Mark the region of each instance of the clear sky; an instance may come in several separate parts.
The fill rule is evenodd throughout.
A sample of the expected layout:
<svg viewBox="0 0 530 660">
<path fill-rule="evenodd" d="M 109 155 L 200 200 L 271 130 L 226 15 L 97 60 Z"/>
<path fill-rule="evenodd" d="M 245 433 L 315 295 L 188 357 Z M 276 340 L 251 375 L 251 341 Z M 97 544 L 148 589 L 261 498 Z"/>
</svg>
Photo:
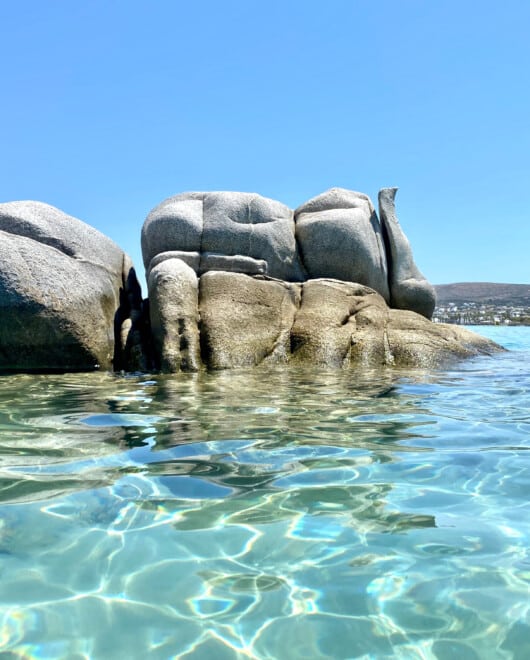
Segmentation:
<svg viewBox="0 0 530 660">
<path fill-rule="evenodd" d="M 140 230 L 147 212 L 166 197 L 186 190 L 237 190 L 258 192 L 294 207 L 333 185 L 366 192 L 376 201 L 378 188 L 398 185 L 397 212 L 421 269 L 434 284 L 466 280 L 530 283 L 530 146 L 530 4 L 527 0 L 286 0 L 154 0 L 142 2 L 135 0 L 21 0 L 0 3 L 0 150 L 0 201 L 35 199 L 47 202 L 93 225 L 114 239 L 131 255 L 141 273 Z"/>
</svg>

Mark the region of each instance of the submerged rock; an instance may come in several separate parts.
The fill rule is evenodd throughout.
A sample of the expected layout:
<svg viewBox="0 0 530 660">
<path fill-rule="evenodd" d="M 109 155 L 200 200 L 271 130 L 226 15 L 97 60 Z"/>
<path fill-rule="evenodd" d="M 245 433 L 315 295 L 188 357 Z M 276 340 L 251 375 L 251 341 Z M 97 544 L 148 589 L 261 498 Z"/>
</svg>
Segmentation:
<svg viewBox="0 0 530 660">
<path fill-rule="evenodd" d="M 90 370 L 97 368 L 141 368 L 143 363 L 140 334 L 142 298 L 140 288 L 130 259 L 114 242 L 93 228 L 53 207 L 40 202 L 23 201 L 0 204 L 0 371 Z"/>
</svg>

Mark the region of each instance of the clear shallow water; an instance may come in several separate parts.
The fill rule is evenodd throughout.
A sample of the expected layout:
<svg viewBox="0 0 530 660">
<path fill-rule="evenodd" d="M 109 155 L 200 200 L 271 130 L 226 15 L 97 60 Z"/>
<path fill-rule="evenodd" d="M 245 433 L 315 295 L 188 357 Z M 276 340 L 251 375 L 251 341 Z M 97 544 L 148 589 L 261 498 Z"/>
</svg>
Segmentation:
<svg viewBox="0 0 530 660">
<path fill-rule="evenodd" d="M 530 328 L 481 328 L 477 329 L 513 350 L 497 357 L 474 360 L 435 374 L 419 371 L 247 371 L 202 375 L 121 377 L 104 374 L 52 376 L 5 376 L 0 378 L 0 658 L 7 658 L 331 658 L 530 658 Z"/>
</svg>

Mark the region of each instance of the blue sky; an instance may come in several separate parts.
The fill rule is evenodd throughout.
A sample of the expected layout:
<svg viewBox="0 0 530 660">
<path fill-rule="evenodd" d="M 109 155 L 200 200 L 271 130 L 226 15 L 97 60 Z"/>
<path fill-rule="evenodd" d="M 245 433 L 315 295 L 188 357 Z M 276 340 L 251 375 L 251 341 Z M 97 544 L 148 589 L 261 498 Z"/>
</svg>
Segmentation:
<svg viewBox="0 0 530 660">
<path fill-rule="evenodd" d="M 166 197 L 187 190 L 239 190 L 259 192 L 294 207 L 331 186 L 341 186 L 368 193 L 375 202 L 379 187 L 398 185 L 397 212 L 422 272 L 434 283 L 469 281 L 529 282 L 530 214 L 524 203 L 530 193 L 530 4 L 527 0 L 483 1 L 456 0 L 199 1 L 94 0 L 83 2 L 22 0 L 0 4 L 0 77 L 3 97 L 0 106 L 0 200 L 37 199 L 54 205 L 100 229 L 130 253 L 141 272 L 140 229 L 148 211 Z"/>
</svg>

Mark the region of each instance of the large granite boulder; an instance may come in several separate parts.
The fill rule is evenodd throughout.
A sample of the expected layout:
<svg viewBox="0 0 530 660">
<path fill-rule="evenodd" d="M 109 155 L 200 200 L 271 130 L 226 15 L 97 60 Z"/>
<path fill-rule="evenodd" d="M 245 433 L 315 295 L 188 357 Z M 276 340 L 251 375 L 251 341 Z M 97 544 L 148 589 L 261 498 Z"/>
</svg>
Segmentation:
<svg viewBox="0 0 530 660">
<path fill-rule="evenodd" d="M 344 366 L 358 364 L 369 367 L 386 366 L 409 367 L 438 367 L 455 359 L 496 352 L 499 348 L 496 344 L 462 327 L 434 323 L 417 313 L 389 308 L 382 296 L 366 286 L 328 279 L 318 279 L 302 283 L 302 303 L 291 332 L 292 363 L 315 364 L 334 366 Z"/>
<path fill-rule="evenodd" d="M 201 365 L 201 358 L 199 328 L 198 289 L 198 278 L 194 270 L 181 259 L 173 258 L 162 261 L 154 266 L 149 272 L 148 285 L 151 332 L 155 353 L 159 358 L 158 365 L 160 369 L 166 372 L 185 371 L 196 371 Z"/>
<path fill-rule="evenodd" d="M 2 320 L 0 327 L 0 371 L 69 370 L 88 370 L 98 368 L 142 368 L 144 363 L 141 345 L 141 293 L 131 261 L 118 246 L 95 229 L 51 206 L 40 202 L 22 201 L 0 204 L 0 312 Z"/>
<path fill-rule="evenodd" d="M 300 285 L 283 281 L 257 278 L 242 274 L 210 271 L 200 278 L 199 309 L 201 321 L 201 340 L 203 360 L 209 368 L 218 369 L 247 366 L 255 366 L 262 363 L 274 364 L 287 362 L 290 355 L 290 334 L 300 302 Z"/>
<path fill-rule="evenodd" d="M 294 281 L 306 279 L 299 257 L 294 232 L 294 222 L 293 211 L 280 202 L 252 193 L 230 192 L 191 192 L 174 196 L 164 201 L 149 213 L 142 230 L 142 250 L 145 268 L 149 271 L 152 266 L 151 261 L 160 254 L 175 251 L 189 254 L 183 256 L 187 263 L 198 271 L 201 259 L 222 256 L 229 270 L 232 257 L 245 257 L 267 263 L 267 275 L 280 279 Z M 207 265 L 203 270 L 210 270 Z"/>
<path fill-rule="evenodd" d="M 436 366 L 453 359 L 499 350 L 495 344 L 463 329 L 430 322 L 435 303 L 434 290 L 415 265 L 411 248 L 396 218 L 394 205 L 395 189 L 383 189 L 379 195 L 380 219 L 367 195 L 335 187 L 303 204 L 294 212 L 278 202 L 248 193 L 187 193 L 167 199 L 149 214 L 142 230 L 142 248 L 148 279 L 155 366 L 165 371 L 232 368 L 275 363 L 310 364 L 343 367 L 351 364 L 407 366 Z"/>
<path fill-rule="evenodd" d="M 296 237 L 304 265 L 309 279 L 322 278 L 332 278 L 367 285 L 380 293 L 385 300 L 389 301 L 387 258 L 380 224 L 373 205 L 368 196 L 364 194 L 339 188 L 333 188 L 310 200 L 295 210 Z"/>
</svg>

